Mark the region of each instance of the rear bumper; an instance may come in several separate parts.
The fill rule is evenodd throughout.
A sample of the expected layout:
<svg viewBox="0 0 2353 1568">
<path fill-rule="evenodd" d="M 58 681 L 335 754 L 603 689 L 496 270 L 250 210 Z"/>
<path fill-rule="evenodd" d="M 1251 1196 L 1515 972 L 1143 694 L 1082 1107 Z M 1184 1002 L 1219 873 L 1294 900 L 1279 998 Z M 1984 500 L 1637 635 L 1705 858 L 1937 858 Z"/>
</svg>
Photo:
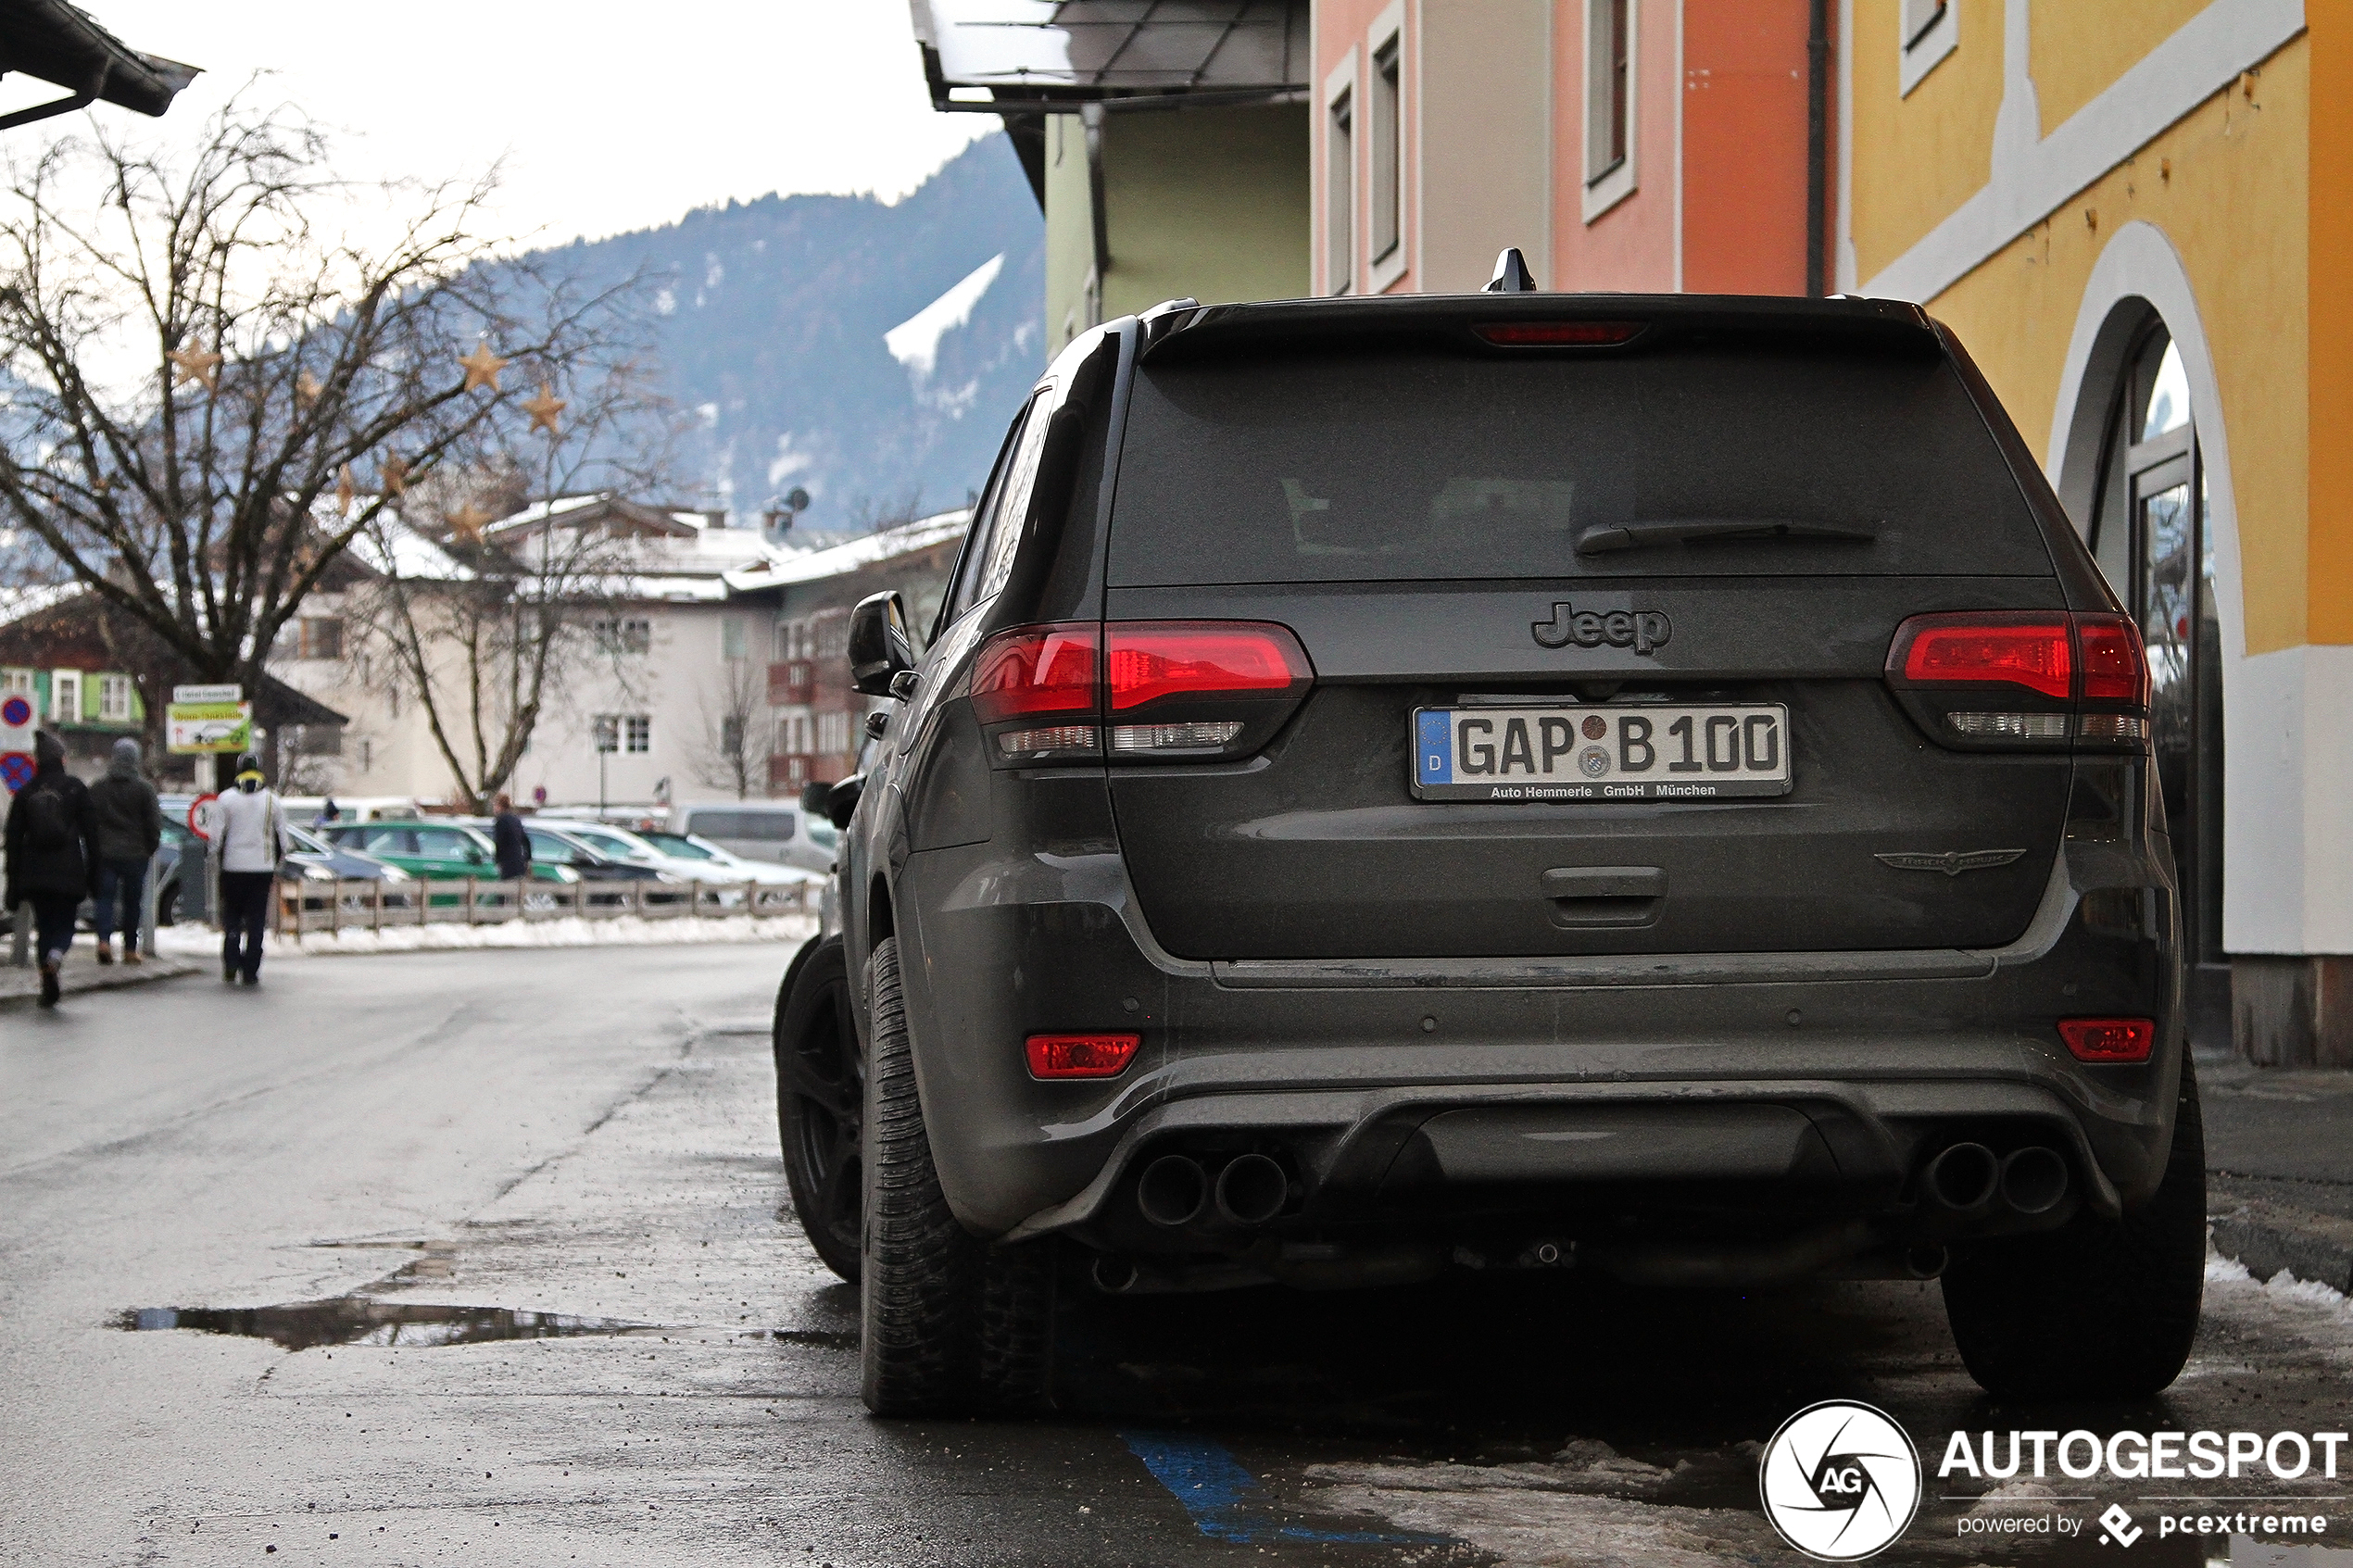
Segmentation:
<svg viewBox="0 0 2353 1568">
<path fill-rule="evenodd" d="M 934 1153 L 951 1207 L 976 1234 L 1016 1238 L 1060 1231 L 1106 1249 L 1150 1255 L 1344 1233 L 1459 1236 L 1482 1227 L 1742 1224 L 1757 1216 L 1872 1221 L 1894 1242 L 1914 1232 L 1920 1162 L 1955 1141 L 2057 1149 L 2072 1172 L 2071 1199 L 2112 1214 L 2145 1199 L 2164 1172 L 2183 1043 L 2170 887 L 2145 860 L 2105 847 L 2063 856 L 2032 926 L 2007 948 L 1985 951 L 1697 955 L 1666 958 L 1211 964 L 1163 953 L 1137 911 L 1115 854 L 1002 859 L 983 845 L 910 856 L 901 872 L 910 1020 Z M 1271 1154 L 1290 1173 L 1292 1198 L 1280 1217 L 1243 1238 L 1148 1224 L 1137 1211 L 1139 1173 L 1164 1152 L 1216 1162 L 1242 1151 Z M 1021 1065 L 1020 1039 L 1033 1030 L 1137 1028 L 1145 1045 L 1125 1077 L 1101 1084 L 1037 1084 Z M 2067 1055 L 2051 1026 L 2059 1016 L 2128 1011 L 2159 1019 L 2159 1047 L 2146 1065 L 2086 1067 Z M 2076 918 L 2082 891 L 2110 884 L 2155 892 L 2144 930 L 2103 935 Z"/>
</svg>

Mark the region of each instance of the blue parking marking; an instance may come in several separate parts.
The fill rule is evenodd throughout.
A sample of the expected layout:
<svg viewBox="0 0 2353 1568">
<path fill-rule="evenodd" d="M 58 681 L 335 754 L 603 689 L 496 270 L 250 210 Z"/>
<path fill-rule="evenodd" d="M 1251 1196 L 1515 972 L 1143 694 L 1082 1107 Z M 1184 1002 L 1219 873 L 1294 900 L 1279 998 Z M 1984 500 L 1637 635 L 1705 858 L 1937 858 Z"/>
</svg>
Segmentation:
<svg viewBox="0 0 2353 1568">
<path fill-rule="evenodd" d="M 1424 710 L 1416 716 L 1417 779 L 1424 785 L 1448 784 L 1453 782 L 1452 731 L 1447 712 Z"/>
<path fill-rule="evenodd" d="M 1429 1545 L 1448 1542 L 1452 1537 L 1414 1533 L 1326 1531 L 1277 1523 L 1263 1484 L 1218 1443 L 1205 1438 L 1180 1434 L 1126 1431 L 1119 1436 L 1151 1473 L 1183 1505 L 1202 1535 L 1220 1540 L 1241 1543 L 1289 1541 L 1355 1544 Z"/>
</svg>

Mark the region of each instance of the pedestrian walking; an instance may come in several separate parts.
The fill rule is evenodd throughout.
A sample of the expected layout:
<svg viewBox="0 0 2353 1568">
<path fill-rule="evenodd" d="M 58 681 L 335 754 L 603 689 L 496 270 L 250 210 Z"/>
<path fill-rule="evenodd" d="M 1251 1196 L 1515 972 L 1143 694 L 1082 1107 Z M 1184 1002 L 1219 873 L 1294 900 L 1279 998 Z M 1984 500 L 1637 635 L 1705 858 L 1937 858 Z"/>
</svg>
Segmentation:
<svg viewBox="0 0 2353 1568">
<path fill-rule="evenodd" d="M 36 772 L 12 800 L 5 829 L 5 898 L 13 918 L 20 918 L 24 905 L 31 905 L 37 940 L 41 1007 L 55 1008 L 60 996 L 60 968 L 71 943 L 81 899 L 94 892 L 99 859 L 95 816 L 87 786 L 66 771 L 63 742 L 55 734 L 43 730 L 35 738 Z"/>
<path fill-rule="evenodd" d="M 522 819 L 515 810 L 510 797 L 502 793 L 495 797 L 494 850 L 499 877 L 503 880 L 521 880 L 529 876 L 532 859 L 531 845 Z"/>
<path fill-rule="evenodd" d="M 161 842 L 162 820 L 157 792 L 141 772 L 141 749 L 136 740 L 126 737 L 115 741 L 106 775 L 89 789 L 96 822 L 99 861 L 94 910 L 97 961 L 103 965 L 114 962 L 110 938 L 119 924 L 124 942 L 124 962 L 141 963 L 140 940 L 147 872 Z"/>
<path fill-rule="evenodd" d="M 232 790 L 220 796 L 213 807 L 214 834 L 220 856 L 220 885 L 223 938 L 223 982 L 257 985 L 276 874 L 285 843 L 285 823 L 279 797 L 265 784 L 258 758 L 248 753 L 240 758 Z"/>
</svg>

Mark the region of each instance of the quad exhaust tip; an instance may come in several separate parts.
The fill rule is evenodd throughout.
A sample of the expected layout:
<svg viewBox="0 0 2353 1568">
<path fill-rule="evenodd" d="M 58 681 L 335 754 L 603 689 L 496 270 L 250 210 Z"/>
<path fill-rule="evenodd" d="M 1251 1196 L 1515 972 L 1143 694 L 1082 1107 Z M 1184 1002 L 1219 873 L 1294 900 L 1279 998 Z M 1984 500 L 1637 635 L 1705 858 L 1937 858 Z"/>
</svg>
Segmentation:
<svg viewBox="0 0 2353 1568">
<path fill-rule="evenodd" d="M 2069 1164 L 2062 1155 L 2047 1147 L 2031 1146 L 2000 1157 L 1982 1143 L 1965 1142 L 1946 1148 L 1929 1161 L 1922 1173 L 1927 1194 L 1938 1206 L 1961 1214 L 1982 1214 L 1998 1209 L 2032 1217 L 2052 1211 L 2067 1196 L 2071 1183 Z"/>
<path fill-rule="evenodd" d="M 2067 1162 L 2055 1151 L 2045 1148 L 2032 1147 L 2016 1150 L 2002 1160 L 1998 1185 L 2004 1204 L 2020 1214 L 2036 1215 L 2049 1211 L 2065 1198 L 2070 1182 Z"/>
<path fill-rule="evenodd" d="M 1214 1198 L 1218 1214 L 1229 1223 L 1244 1226 L 1261 1225 L 1279 1215 L 1289 1198 L 1289 1177 L 1279 1163 L 1264 1154 L 1244 1153 L 1228 1161 L 1217 1176 Z"/>
<path fill-rule="evenodd" d="M 1971 1212 L 1989 1208 L 1999 1187 L 2000 1165 L 1993 1151 L 1982 1144 L 1965 1142 L 1950 1146 L 1935 1156 L 1925 1168 L 1924 1178 L 1929 1195 L 1942 1207 L 1960 1212 Z"/>
<path fill-rule="evenodd" d="M 1160 1157 L 1146 1166 L 1139 1178 L 1137 1198 L 1139 1208 L 1148 1222 L 1165 1228 L 1179 1228 L 1191 1223 L 1201 1215 L 1209 1195 L 1208 1180 L 1200 1163 L 1189 1157 L 1172 1154 Z"/>
</svg>

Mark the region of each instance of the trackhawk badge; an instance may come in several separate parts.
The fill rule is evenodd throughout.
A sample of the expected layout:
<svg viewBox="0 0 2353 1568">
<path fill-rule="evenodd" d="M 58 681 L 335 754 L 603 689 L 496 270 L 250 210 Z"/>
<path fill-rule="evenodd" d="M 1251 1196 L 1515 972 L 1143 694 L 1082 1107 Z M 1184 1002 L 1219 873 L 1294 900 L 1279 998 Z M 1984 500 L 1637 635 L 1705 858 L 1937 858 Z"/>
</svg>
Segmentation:
<svg viewBox="0 0 2353 1568">
<path fill-rule="evenodd" d="M 1879 853 L 1873 858 L 1895 869 L 1938 872 L 1954 878 L 1964 872 L 2005 866 L 2018 860 L 2026 853 L 2025 849 L 1988 849 L 1969 852 L 1956 851 L 1940 854 L 1909 852 Z"/>
<path fill-rule="evenodd" d="M 1567 600 L 1553 603 L 1551 620 L 1530 623 L 1534 642 L 1546 648 L 1560 648 L 1573 644 L 1589 648 L 1608 646 L 1631 648 L 1639 655 L 1647 656 L 1671 640 L 1671 621 L 1664 611 L 1576 611 Z"/>
</svg>

